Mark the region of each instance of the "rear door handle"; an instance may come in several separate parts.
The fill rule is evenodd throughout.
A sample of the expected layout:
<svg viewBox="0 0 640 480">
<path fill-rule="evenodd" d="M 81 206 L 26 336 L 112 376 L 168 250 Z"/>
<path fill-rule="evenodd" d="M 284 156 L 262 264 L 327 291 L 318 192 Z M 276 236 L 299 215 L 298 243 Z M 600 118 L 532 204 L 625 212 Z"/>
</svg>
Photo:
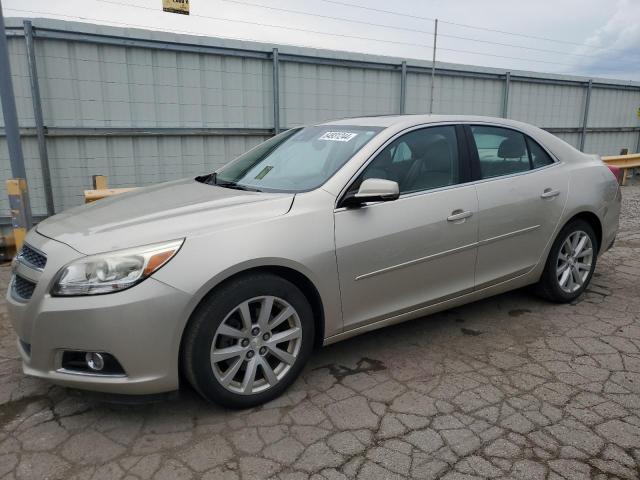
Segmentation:
<svg viewBox="0 0 640 480">
<path fill-rule="evenodd" d="M 548 188 L 544 190 L 544 192 L 539 196 L 543 199 L 548 199 L 556 197 L 560 195 L 560 191 L 558 190 L 553 190 L 549 188 Z"/>
<path fill-rule="evenodd" d="M 472 216 L 474 212 L 468 211 L 464 211 L 460 209 L 457 209 L 452 212 L 450 216 L 447 217 L 447 221 L 452 222 L 458 222 L 462 220 L 463 221 L 467 218 Z"/>
</svg>

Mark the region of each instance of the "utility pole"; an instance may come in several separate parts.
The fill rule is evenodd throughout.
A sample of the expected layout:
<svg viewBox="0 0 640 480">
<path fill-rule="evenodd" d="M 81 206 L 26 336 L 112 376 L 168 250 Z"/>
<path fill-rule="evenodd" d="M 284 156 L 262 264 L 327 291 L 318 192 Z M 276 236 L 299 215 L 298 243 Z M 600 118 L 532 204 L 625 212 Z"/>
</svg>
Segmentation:
<svg viewBox="0 0 640 480">
<path fill-rule="evenodd" d="M 432 62 L 431 81 L 431 88 L 430 103 L 429 114 L 433 113 L 434 92 L 435 74 L 436 51 L 437 45 L 438 18 L 436 18 L 434 22 L 434 27 L 433 50 Z"/>
<path fill-rule="evenodd" d="M 5 128 L 6 140 L 8 148 L 13 179 L 7 180 L 7 189 L 9 197 L 12 221 L 17 249 L 21 246 L 27 231 L 32 225 L 32 220 L 26 180 L 26 174 L 20 136 L 18 120 L 12 81 L 5 26 L 2 5 L 0 0 L 0 92 Z"/>
</svg>

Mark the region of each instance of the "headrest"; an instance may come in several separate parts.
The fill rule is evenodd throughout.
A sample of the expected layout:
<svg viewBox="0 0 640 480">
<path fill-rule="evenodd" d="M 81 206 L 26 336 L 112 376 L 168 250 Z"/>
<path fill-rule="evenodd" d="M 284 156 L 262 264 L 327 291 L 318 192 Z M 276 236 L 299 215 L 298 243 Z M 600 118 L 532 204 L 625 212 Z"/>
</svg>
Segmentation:
<svg viewBox="0 0 640 480">
<path fill-rule="evenodd" d="M 497 155 L 501 158 L 520 158 L 526 155 L 525 144 L 522 137 L 517 136 L 507 138 L 501 142 L 499 146 Z"/>
</svg>

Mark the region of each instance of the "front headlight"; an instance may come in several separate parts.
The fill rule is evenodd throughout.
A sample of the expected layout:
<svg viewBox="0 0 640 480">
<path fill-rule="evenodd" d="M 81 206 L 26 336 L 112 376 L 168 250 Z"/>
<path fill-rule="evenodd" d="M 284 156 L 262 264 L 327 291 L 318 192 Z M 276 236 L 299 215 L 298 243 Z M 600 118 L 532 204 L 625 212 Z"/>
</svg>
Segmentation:
<svg viewBox="0 0 640 480">
<path fill-rule="evenodd" d="M 120 291 L 130 287 L 144 280 L 168 262 L 179 251 L 184 239 L 175 241 L 84 257 L 65 266 L 58 272 L 51 291 L 51 296 L 72 296 L 102 294 Z"/>
</svg>

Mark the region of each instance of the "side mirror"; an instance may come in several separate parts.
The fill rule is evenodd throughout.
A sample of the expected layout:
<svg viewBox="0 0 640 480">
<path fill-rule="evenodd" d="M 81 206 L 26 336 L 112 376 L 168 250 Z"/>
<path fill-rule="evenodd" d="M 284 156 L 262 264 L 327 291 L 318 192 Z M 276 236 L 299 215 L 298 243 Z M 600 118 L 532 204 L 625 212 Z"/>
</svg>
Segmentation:
<svg viewBox="0 0 640 480">
<path fill-rule="evenodd" d="M 399 198 L 399 186 L 397 182 L 389 180 L 376 178 L 369 178 L 362 182 L 357 193 L 348 194 L 342 201 L 342 206 L 349 208 L 358 207 L 365 203 L 370 202 L 391 201 Z"/>
</svg>

